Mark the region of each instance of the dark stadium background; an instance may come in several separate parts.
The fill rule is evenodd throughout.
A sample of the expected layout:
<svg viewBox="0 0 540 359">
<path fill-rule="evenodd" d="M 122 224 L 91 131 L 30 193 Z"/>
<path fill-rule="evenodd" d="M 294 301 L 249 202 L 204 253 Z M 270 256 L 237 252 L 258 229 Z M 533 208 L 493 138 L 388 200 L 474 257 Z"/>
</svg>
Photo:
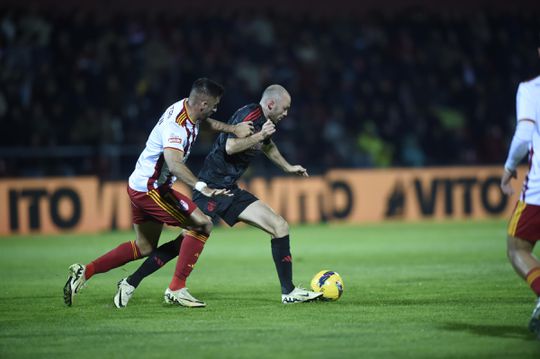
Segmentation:
<svg viewBox="0 0 540 359">
<path fill-rule="evenodd" d="M 170 3 L 163 1 L 96 1 L 74 2 L 57 0 L 26 3 L 4 0 L 0 6 L 0 145 L 0 177 L 24 177 L 96 175 L 103 179 L 126 179 L 151 129 L 167 105 L 186 95 L 193 80 L 204 75 L 224 83 L 227 89 L 216 117 L 224 121 L 242 104 L 258 101 L 262 88 L 271 83 L 281 83 L 290 90 L 293 100 L 289 118 L 281 124 L 276 140 L 288 160 L 305 165 L 314 175 L 330 168 L 416 167 L 439 165 L 502 164 L 514 126 L 514 100 L 517 83 L 540 71 L 535 50 L 540 26 L 539 1 L 474 1 L 304 1 L 182 1 Z M 209 147 L 213 136 L 203 132 L 188 164 L 196 171 Z M 261 161 L 252 174 L 273 175 L 277 171 L 269 162 Z"/>
</svg>

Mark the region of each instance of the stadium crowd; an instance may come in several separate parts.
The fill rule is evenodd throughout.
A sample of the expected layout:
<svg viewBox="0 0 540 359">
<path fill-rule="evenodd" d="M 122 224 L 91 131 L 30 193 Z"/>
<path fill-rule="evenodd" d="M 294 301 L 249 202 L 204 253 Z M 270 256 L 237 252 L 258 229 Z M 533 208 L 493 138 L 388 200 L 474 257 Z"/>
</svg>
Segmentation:
<svg viewBox="0 0 540 359">
<path fill-rule="evenodd" d="M 292 109 L 276 140 L 287 158 L 306 167 L 314 174 L 331 167 L 373 167 L 503 163 L 515 123 L 515 92 L 517 83 L 538 72 L 538 60 L 534 53 L 540 21 L 537 13 L 437 13 L 415 9 L 392 14 L 370 13 L 360 17 L 353 16 L 325 17 L 277 14 L 266 11 L 221 11 L 206 15 L 193 13 L 188 17 L 173 13 L 127 14 L 4 9 L 0 11 L 0 121 L 4 129 L 0 134 L 0 176 L 87 174 L 124 178 L 129 174 L 146 137 L 167 105 L 186 96 L 194 78 L 206 76 L 224 84 L 227 90 L 215 118 L 226 120 L 242 105 L 258 101 L 262 88 L 271 83 L 283 84 L 292 95 Z M 189 163 L 196 167 L 210 147 L 213 135 L 203 131 Z M 62 152 L 62 148 L 72 152 L 68 159 L 30 156 L 52 150 Z M 80 147 L 91 148 L 91 156 L 74 156 Z M 110 161 L 111 153 L 116 151 L 121 161 Z M 29 156 L 10 155 L 19 150 Z M 269 165 L 256 171 L 271 171 Z"/>
</svg>

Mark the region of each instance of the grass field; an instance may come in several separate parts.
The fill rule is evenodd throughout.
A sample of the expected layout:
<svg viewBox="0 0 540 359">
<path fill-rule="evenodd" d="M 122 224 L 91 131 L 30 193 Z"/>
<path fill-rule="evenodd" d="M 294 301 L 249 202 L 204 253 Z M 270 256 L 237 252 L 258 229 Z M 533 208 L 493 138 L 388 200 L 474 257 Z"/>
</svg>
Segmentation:
<svg viewBox="0 0 540 359">
<path fill-rule="evenodd" d="M 505 256 L 505 223 L 500 221 L 478 222 L 370 225 L 366 226 L 309 226 L 292 228 L 292 245 L 296 283 L 308 286 L 312 275 L 323 268 L 339 271 L 345 282 L 345 295 L 336 303 L 319 302 L 285 306 L 281 304 L 279 288 L 266 235 L 251 228 L 216 229 L 188 283 L 192 293 L 207 302 L 208 307 L 203 309 L 171 307 L 163 304 L 162 295 L 174 270 L 174 261 L 142 283 L 126 309 L 119 310 L 112 306 L 117 281 L 135 269 L 139 262 L 94 277 L 70 309 L 63 305 L 62 292 L 68 266 L 74 262 L 86 263 L 121 242 L 132 239 L 132 233 L 110 233 L 97 235 L 12 237 L 0 239 L 0 358 L 24 357 L 85 358 L 158 358 L 162 357 L 199 358 L 540 358 L 540 342 L 529 333 L 526 326 L 534 303 L 533 293 L 514 273 Z M 162 241 L 173 238 L 175 232 L 165 232 Z"/>
</svg>

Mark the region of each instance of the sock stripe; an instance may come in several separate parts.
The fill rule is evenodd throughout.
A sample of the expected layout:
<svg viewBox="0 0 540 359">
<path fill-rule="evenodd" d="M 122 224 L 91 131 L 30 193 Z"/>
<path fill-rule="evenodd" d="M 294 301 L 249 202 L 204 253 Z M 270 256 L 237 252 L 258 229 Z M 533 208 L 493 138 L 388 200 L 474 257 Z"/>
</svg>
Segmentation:
<svg viewBox="0 0 540 359">
<path fill-rule="evenodd" d="M 138 259 L 140 256 L 140 254 L 137 246 L 135 242 L 136 241 L 130 241 L 132 247 L 133 253 L 133 257 L 134 259 Z"/>
<path fill-rule="evenodd" d="M 201 233 L 189 230 L 186 230 L 184 233 L 189 236 L 193 237 L 204 243 L 206 242 L 209 237 L 202 234 Z"/>
<path fill-rule="evenodd" d="M 155 202 L 164 210 L 169 214 L 179 221 L 180 223 L 184 223 L 186 219 L 184 215 L 183 215 L 175 208 L 171 205 L 165 202 L 155 190 L 153 190 L 147 193 L 151 198 L 154 202 Z"/>
<path fill-rule="evenodd" d="M 540 267 L 535 267 L 537 268 L 533 268 L 527 275 L 526 279 L 529 286 L 537 279 L 540 278 Z"/>
<path fill-rule="evenodd" d="M 526 206 L 526 203 L 522 201 L 518 201 L 518 203 L 510 221 L 508 229 L 508 234 L 511 236 L 515 236 L 515 235 L 519 221 L 520 218 Z"/>
</svg>

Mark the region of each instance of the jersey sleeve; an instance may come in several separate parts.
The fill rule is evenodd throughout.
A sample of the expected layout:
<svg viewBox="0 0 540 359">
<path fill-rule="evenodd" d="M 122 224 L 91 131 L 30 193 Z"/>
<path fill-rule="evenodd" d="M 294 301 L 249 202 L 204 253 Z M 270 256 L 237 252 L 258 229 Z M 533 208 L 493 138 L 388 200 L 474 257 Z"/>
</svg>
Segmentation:
<svg viewBox="0 0 540 359">
<path fill-rule="evenodd" d="M 238 111 L 233 115 L 228 123 L 230 125 L 235 125 L 247 121 L 251 121 L 254 127 L 255 133 L 260 131 L 263 125 L 266 120 L 264 116 L 261 108 L 257 105 L 253 105 L 251 106 L 247 106 Z M 233 134 L 227 134 L 227 138 L 238 138 Z M 266 139 L 263 143 L 268 144 L 271 139 Z"/>
<path fill-rule="evenodd" d="M 529 88 L 526 83 L 521 83 L 518 88 L 516 99 L 516 117 L 517 121 L 527 119 L 538 121 L 536 113 L 535 99 Z"/>
<path fill-rule="evenodd" d="M 241 113 L 235 113 L 230 119 L 228 122 L 229 125 L 235 125 L 240 123 L 243 122 L 244 116 L 245 118 L 245 114 Z M 233 133 L 227 133 L 227 139 L 230 138 L 237 138 L 237 136 Z"/>
<path fill-rule="evenodd" d="M 162 133 L 162 138 L 163 148 L 173 148 L 184 152 L 184 147 L 187 142 L 188 138 L 186 130 L 181 126 L 173 122 L 164 123 L 164 127 Z"/>
</svg>

